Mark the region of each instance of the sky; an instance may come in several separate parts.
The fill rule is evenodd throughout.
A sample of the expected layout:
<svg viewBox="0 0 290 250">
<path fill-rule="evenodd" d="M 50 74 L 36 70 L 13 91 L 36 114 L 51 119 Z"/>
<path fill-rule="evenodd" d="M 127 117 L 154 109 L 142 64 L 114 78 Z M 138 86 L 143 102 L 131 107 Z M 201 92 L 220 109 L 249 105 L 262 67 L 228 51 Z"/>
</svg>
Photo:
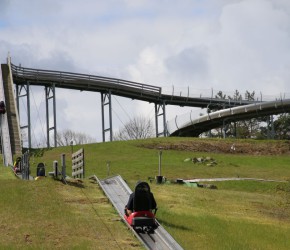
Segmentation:
<svg viewBox="0 0 290 250">
<path fill-rule="evenodd" d="M 13 64 L 25 67 L 65 71 L 113 77 L 162 87 L 162 93 L 195 96 L 210 96 L 220 90 L 231 96 L 236 89 L 242 94 L 246 91 L 255 92 L 257 97 L 270 100 L 281 97 L 290 98 L 290 1 L 285 0 L 103 0 L 0 0 L 0 62 L 5 63 L 9 51 Z M 87 133 L 98 141 L 102 141 L 101 122 L 101 102 L 99 93 L 73 91 L 57 89 L 57 127 L 59 131 L 66 129 Z M 116 131 L 131 119 L 141 114 L 154 120 L 154 104 L 112 96 L 113 118 L 113 130 Z M 36 86 L 32 91 L 33 142 L 39 145 L 45 136 L 44 89 Z M 166 106 L 166 119 L 171 120 L 180 114 L 188 112 L 193 108 Z M 25 110 L 20 114 L 22 123 L 25 123 Z"/>
</svg>

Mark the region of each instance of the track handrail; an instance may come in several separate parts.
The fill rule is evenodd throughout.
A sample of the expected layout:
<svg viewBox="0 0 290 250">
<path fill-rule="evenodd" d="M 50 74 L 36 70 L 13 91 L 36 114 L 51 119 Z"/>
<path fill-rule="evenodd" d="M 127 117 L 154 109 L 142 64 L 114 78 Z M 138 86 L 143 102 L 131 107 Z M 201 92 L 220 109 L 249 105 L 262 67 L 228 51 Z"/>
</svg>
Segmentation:
<svg viewBox="0 0 290 250">
<path fill-rule="evenodd" d="M 19 78 L 27 79 L 29 78 L 34 80 L 43 81 L 51 81 L 56 80 L 61 82 L 72 81 L 86 81 L 94 83 L 95 82 L 101 82 L 114 85 L 119 85 L 125 87 L 132 88 L 147 92 L 151 92 L 160 95 L 161 93 L 161 87 L 130 81 L 120 79 L 116 78 L 107 77 L 76 73 L 58 71 L 27 68 L 16 66 L 11 63 L 11 66 L 14 77 Z"/>
<path fill-rule="evenodd" d="M 228 99 L 223 99 L 208 97 L 189 97 L 189 93 L 186 97 L 180 96 L 163 94 L 161 87 L 115 78 L 85 74 L 66 72 L 51 70 L 47 70 L 27 68 L 11 64 L 15 84 L 21 84 L 28 82 L 32 85 L 41 85 L 50 86 L 53 82 L 56 87 L 88 91 L 103 92 L 111 91 L 112 94 L 129 98 L 156 103 L 163 103 L 167 105 L 175 105 L 206 108 L 209 102 L 211 102 L 213 107 L 220 109 L 222 107 L 227 107 L 230 105 L 243 105 L 252 103 L 252 101 L 243 100 L 238 102 L 228 103 Z"/>
</svg>

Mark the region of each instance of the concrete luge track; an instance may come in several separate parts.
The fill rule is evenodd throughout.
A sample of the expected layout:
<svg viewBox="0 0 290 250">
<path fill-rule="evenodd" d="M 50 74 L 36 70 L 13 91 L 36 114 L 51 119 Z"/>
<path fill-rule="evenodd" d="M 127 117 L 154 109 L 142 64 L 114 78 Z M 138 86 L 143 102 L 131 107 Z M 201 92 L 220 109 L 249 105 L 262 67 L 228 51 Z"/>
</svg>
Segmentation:
<svg viewBox="0 0 290 250">
<path fill-rule="evenodd" d="M 132 192 L 120 175 L 112 177 L 101 180 L 95 176 L 93 177 L 98 183 L 117 211 L 124 220 L 124 208 L 127 203 L 129 196 Z M 179 250 L 183 249 L 164 228 L 157 222 L 159 226 L 155 231 L 155 233 L 151 234 L 143 233 L 139 233 L 134 230 L 128 224 L 128 226 L 133 232 L 136 236 L 144 245 L 147 249 L 158 250 Z"/>
</svg>

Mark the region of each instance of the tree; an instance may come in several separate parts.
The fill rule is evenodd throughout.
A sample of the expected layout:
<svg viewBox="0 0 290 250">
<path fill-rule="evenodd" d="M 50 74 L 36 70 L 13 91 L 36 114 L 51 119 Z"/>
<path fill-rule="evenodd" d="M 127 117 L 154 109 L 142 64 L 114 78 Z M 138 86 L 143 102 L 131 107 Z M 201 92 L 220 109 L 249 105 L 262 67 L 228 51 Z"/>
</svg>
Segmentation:
<svg viewBox="0 0 290 250">
<path fill-rule="evenodd" d="M 282 114 L 278 116 L 277 120 L 274 121 L 274 124 L 275 136 L 278 139 L 286 140 L 285 139 L 289 140 L 290 138 L 290 114 L 288 113 L 284 114 Z"/>
<path fill-rule="evenodd" d="M 227 97 L 231 100 L 237 101 L 241 101 L 242 100 L 242 96 L 238 90 L 235 90 L 235 91 L 232 97 L 230 96 Z"/>
<path fill-rule="evenodd" d="M 224 132 L 226 137 L 233 136 L 239 138 L 251 138 L 256 137 L 261 134 L 260 133 L 260 125 L 261 121 L 265 121 L 265 118 L 253 118 L 251 119 L 233 122 L 229 122 L 224 128 L 221 127 L 214 130 L 212 130 L 212 134 L 216 136 L 217 137 L 222 137 Z M 234 96 L 227 96 L 228 99 L 236 101 L 239 101 L 243 100 L 242 94 L 237 90 L 236 89 L 233 95 Z M 244 95 L 244 99 L 250 101 L 255 101 L 255 91 L 252 92 L 246 91 Z M 215 97 L 215 98 L 222 99 L 226 99 L 226 95 L 221 91 L 219 91 Z"/>
<path fill-rule="evenodd" d="M 67 129 L 60 132 L 58 132 L 56 137 L 58 146 L 69 146 L 71 143 L 72 140 L 76 145 L 83 144 L 92 143 L 96 141 L 95 139 L 88 135 L 84 133 L 79 132 L 75 132 L 71 130 Z"/>
<path fill-rule="evenodd" d="M 222 91 L 218 91 L 218 92 L 215 96 L 215 98 L 220 99 L 226 99 L 226 94 L 222 94 L 224 93 Z"/>
<path fill-rule="evenodd" d="M 256 100 L 255 99 L 255 92 L 254 90 L 251 94 L 249 91 L 246 91 L 245 94 L 245 100 L 252 101 Z"/>
<path fill-rule="evenodd" d="M 114 136 L 114 140 L 122 140 L 141 139 L 150 138 L 154 136 L 154 127 L 152 122 L 151 119 L 141 116 L 139 116 L 132 119 L 121 128 Z"/>
</svg>

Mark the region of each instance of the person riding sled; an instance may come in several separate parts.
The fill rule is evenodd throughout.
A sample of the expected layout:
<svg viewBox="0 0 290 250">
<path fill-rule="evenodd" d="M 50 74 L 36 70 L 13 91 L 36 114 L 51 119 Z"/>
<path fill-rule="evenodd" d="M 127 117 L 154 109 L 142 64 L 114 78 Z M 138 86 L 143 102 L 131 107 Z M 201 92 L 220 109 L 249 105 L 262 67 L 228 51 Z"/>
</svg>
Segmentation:
<svg viewBox="0 0 290 250">
<path fill-rule="evenodd" d="M 125 207 L 125 213 L 128 217 L 132 212 L 139 211 L 150 211 L 155 210 L 157 209 L 157 205 L 153 194 L 150 190 L 150 187 L 148 183 L 144 182 L 138 181 L 136 185 L 135 190 L 132 194 L 131 192 L 127 205 Z"/>
<path fill-rule="evenodd" d="M 146 182 L 142 182 L 138 181 L 136 185 L 135 190 L 130 196 L 127 204 L 124 210 L 124 218 L 126 221 L 135 231 L 147 233 L 154 233 L 155 229 L 157 229 L 159 225 L 155 217 L 157 209 L 157 205 L 153 194 L 150 190 L 150 185 Z M 151 210 L 155 210 L 154 212 Z"/>
</svg>

